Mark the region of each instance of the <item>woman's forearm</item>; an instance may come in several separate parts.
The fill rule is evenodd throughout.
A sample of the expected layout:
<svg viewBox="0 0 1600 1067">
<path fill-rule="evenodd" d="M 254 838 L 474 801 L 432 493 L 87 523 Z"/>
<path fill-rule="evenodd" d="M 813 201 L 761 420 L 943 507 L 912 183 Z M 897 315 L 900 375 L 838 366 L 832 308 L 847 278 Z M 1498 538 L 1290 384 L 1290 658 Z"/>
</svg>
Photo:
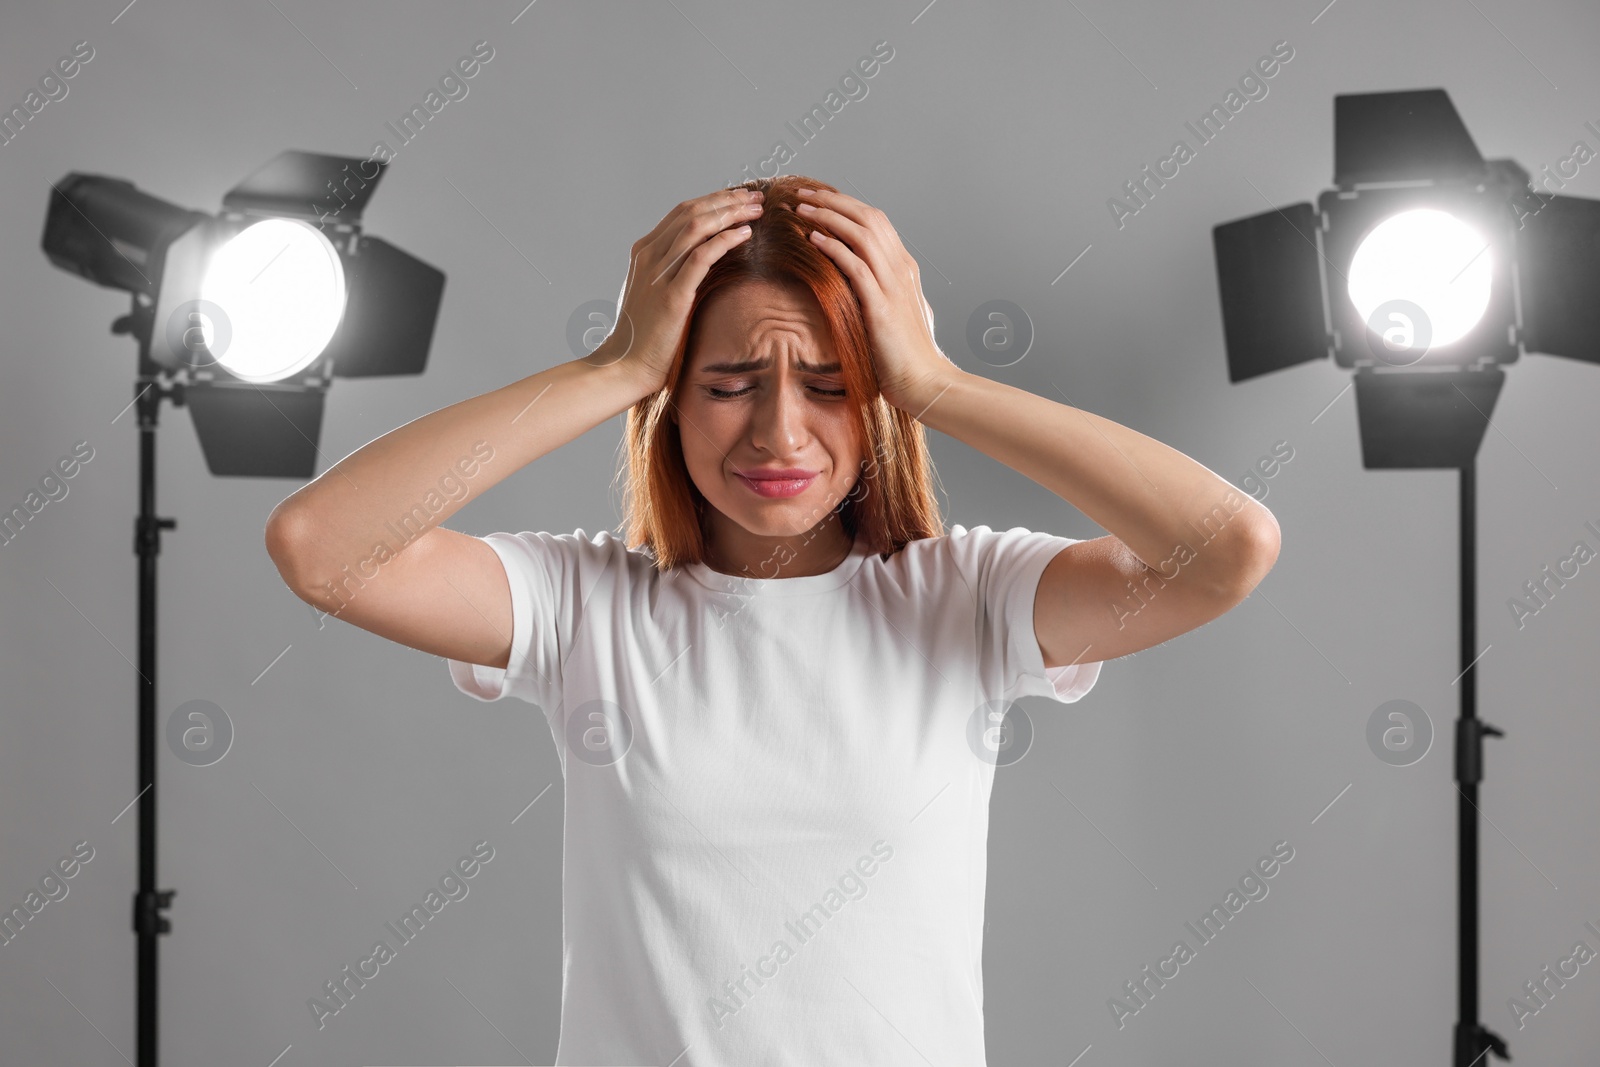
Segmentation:
<svg viewBox="0 0 1600 1067">
<path fill-rule="evenodd" d="M 267 549 L 291 589 L 315 588 L 349 564 L 373 556 L 379 544 L 396 554 L 428 528 L 441 525 L 470 501 L 524 466 L 626 409 L 651 391 L 626 359 L 597 364 L 576 359 L 424 415 L 365 444 L 278 504 L 267 521 Z"/>
<path fill-rule="evenodd" d="M 1279 529 L 1271 511 L 1195 460 L 1156 440 L 1110 420 L 1006 384 L 953 368 L 936 380 L 927 383 L 902 406 L 924 424 L 956 438 L 1048 488 L 1118 538 L 1148 567 L 1167 570 L 1179 544 L 1193 548 L 1193 559 L 1181 560 L 1185 574 L 1224 592 L 1254 585 L 1274 562 Z"/>
</svg>

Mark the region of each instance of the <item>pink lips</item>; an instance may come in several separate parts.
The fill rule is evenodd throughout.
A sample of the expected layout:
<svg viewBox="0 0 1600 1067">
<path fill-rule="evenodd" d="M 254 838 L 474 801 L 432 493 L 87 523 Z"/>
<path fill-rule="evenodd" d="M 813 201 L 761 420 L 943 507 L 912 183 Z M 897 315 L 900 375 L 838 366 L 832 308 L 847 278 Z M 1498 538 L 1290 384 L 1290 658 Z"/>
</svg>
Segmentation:
<svg viewBox="0 0 1600 1067">
<path fill-rule="evenodd" d="M 757 470 L 750 475 L 736 474 L 740 481 L 760 496 L 771 499 L 792 497 L 804 491 L 817 477 L 818 473 L 795 469 L 780 470 Z"/>
</svg>

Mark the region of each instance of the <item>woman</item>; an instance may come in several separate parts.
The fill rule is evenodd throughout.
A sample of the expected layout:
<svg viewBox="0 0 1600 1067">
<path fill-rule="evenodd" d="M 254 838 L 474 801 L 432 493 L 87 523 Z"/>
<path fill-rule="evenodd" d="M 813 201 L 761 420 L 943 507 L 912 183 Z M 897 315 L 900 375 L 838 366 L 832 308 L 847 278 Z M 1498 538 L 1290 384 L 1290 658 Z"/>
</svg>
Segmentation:
<svg viewBox="0 0 1600 1067">
<path fill-rule="evenodd" d="M 937 348 L 916 265 L 881 211 L 806 177 L 753 180 L 679 204 L 633 247 L 616 330 L 590 355 L 432 413 L 369 443 L 284 501 L 268 522 L 268 551 L 300 597 L 376 634 L 446 658 L 456 687 L 483 701 L 512 695 L 542 707 L 561 757 L 565 786 L 563 1002 L 558 1064 L 983 1064 L 982 960 L 988 804 L 1008 702 L 1026 694 L 1076 702 L 1093 686 L 1103 663 L 1201 626 L 1241 601 L 1277 559 L 1278 525 L 1266 509 L 1193 460 L 1119 424 L 956 368 Z M 438 525 L 499 480 L 626 409 L 626 536 L 531 532 L 473 537 Z M 946 432 L 1035 480 L 1111 532 L 1083 541 L 1030 530 L 942 529 L 921 426 Z M 433 490 L 441 475 L 460 471 L 471 492 L 446 500 Z"/>
</svg>

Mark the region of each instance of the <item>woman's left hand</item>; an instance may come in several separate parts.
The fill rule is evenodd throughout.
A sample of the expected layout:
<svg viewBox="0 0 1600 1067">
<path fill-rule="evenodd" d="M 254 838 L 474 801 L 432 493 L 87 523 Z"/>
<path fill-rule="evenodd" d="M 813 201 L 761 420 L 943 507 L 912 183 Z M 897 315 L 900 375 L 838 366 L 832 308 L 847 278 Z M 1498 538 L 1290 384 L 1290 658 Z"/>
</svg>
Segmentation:
<svg viewBox="0 0 1600 1067">
<path fill-rule="evenodd" d="M 919 416 L 958 368 L 939 348 L 934 337 L 933 313 L 921 289 L 919 267 L 882 211 L 839 191 L 800 189 L 799 216 L 822 226 L 828 232 L 813 231 L 809 238 L 830 257 L 850 281 L 862 307 L 881 393 L 890 404 Z"/>
</svg>

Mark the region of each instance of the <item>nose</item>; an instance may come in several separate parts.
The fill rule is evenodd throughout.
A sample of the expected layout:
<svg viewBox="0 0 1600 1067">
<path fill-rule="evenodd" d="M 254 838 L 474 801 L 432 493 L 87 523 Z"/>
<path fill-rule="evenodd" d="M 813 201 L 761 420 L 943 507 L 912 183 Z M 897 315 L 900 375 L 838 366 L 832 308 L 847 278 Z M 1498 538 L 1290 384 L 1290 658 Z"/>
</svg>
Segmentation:
<svg viewBox="0 0 1600 1067">
<path fill-rule="evenodd" d="M 805 442 L 806 401 L 797 391 L 802 387 L 798 376 L 791 376 L 787 368 L 779 368 L 774 375 L 770 389 L 758 391 L 758 400 L 752 415 L 751 438 L 756 447 L 778 457 L 793 455 Z"/>
</svg>

